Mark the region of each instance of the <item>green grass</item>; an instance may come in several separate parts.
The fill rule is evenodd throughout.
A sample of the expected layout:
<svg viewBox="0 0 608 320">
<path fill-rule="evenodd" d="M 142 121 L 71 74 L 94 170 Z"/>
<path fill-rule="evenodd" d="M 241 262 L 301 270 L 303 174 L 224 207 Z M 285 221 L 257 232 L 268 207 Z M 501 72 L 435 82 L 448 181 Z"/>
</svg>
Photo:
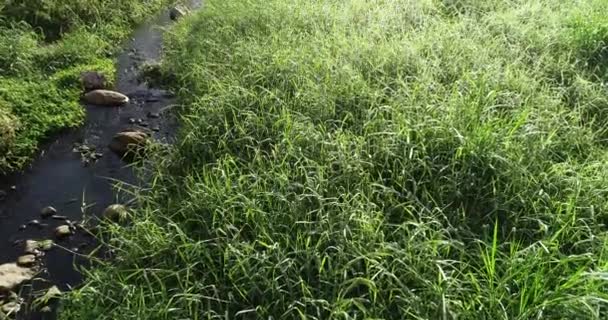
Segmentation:
<svg viewBox="0 0 608 320">
<path fill-rule="evenodd" d="M 555 0 L 252 0 L 234 1 L 209 0 L 204 10 L 178 25 L 169 35 L 163 73 L 174 76 L 183 107 L 180 141 L 171 150 L 161 149 L 148 162 L 155 173 L 149 189 L 140 191 L 140 203 L 129 226 L 105 225 L 104 238 L 117 256 L 86 272 L 87 282 L 66 299 L 61 319 L 606 319 L 608 315 L 608 242 L 606 223 L 608 219 L 607 71 L 608 2 L 600 0 L 563 1 Z"/>
<path fill-rule="evenodd" d="M 0 5 L 0 175 L 21 169 L 30 161 L 40 142 L 63 129 L 80 125 L 85 117 L 85 111 L 79 104 L 81 91 L 79 79 L 80 72 L 92 70 L 103 72 L 112 82 L 115 72 L 112 56 L 121 48 L 117 45 L 129 35 L 134 26 L 171 1 L 165 0 L 153 0 L 149 1 L 127 0 L 94 1 L 88 0 L 57 0 L 51 1 L 29 0 L 9 0 Z"/>
</svg>

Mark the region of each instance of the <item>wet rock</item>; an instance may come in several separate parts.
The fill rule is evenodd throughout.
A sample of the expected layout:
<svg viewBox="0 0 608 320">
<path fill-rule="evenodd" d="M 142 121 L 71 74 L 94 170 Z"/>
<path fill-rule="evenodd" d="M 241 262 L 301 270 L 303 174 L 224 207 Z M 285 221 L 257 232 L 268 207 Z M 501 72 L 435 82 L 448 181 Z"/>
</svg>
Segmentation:
<svg viewBox="0 0 608 320">
<path fill-rule="evenodd" d="M 128 121 L 129 124 L 134 124 L 136 123 L 136 119 L 134 118 L 129 118 Z"/>
<path fill-rule="evenodd" d="M 26 240 L 25 245 L 24 251 L 25 253 L 34 254 L 38 252 L 38 250 L 39 246 L 37 241 L 31 240 Z"/>
<path fill-rule="evenodd" d="M 29 267 L 33 266 L 36 262 L 36 256 L 32 254 L 29 254 L 21 256 L 17 259 L 17 265 L 24 267 Z"/>
<path fill-rule="evenodd" d="M 103 156 L 103 154 L 101 153 L 96 152 L 96 148 L 94 146 L 78 145 L 72 150 L 81 154 L 81 160 L 85 165 L 85 166 L 93 162 L 93 163 Z"/>
<path fill-rule="evenodd" d="M 36 241 L 34 240 L 26 240 L 25 245 L 24 252 L 30 254 L 36 254 L 40 252 L 38 251 L 48 251 L 52 249 L 54 244 L 55 243 L 51 240 Z"/>
<path fill-rule="evenodd" d="M 107 85 L 107 81 L 105 76 L 98 72 L 92 71 L 88 71 L 81 74 L 81 82 L 85 90 L 88 91 L 100 89 L 105 89 Z"/>
<path fill-rule="evenodd" d="M 10 187 L 11 192 L 12 191 L 16 191 L 17 189 L 18 188 L 14 185 Z"/>
<path fill-rule="evenodd" d="M 41 227 L 42 224 L 41 224 L 39 220 L 33 219 L 35 220 L 32 220 L 28 222 L 27 221 L 27 225 L 32 226 Z"/>
<path fill-rule="evenodd" d="M 65 221 L 69 219 L 68 218 L 67 216 L 59 215 L 54 215 L 50 217 L 55 220 L 61 220 Z"/>
<path fill-rule="evenodd" d="M 26 229 L 28 227 L 25 225 L 20 225 L 18 229 L 20 231 L 22 231 Z"/>
<path fill-rule="evenodd" d="M 125 221 L 126 220 L 128 216 L 128 212 L 127 208 L 123 205 L 118 204 L 115 204 L 108 206 L 104 211 L 102 215 L 105 218 L 112 221 L 117 222 Z"/>
<path fill-rule="evenodd" d="M 147 115 L 148 118 L 152 118 L 155 119 L 160 117 L 160 114 L 159 113 L 149 112 Z"/>
<path fill-rule="evenodd" d="M 72 230 L 69 225 L 60 225 L 62 226 L 58 226 L 55 230 L 55 236 L 58 238 L 65 238 L 71 235 L 72 235 Z"/>
<path fill-rule="evenodd" d="M 148 127 L 149 125 L 149 123 L 144 121 L 143 121 L 139 124 L 144 127 Z"/>
<path fill-rule="evenodd" d="M 119 133 L 114 136 L 109 146 L 112 151 L 122 156 L 128 153 L 135 153 L 141 148 L 145 147 L 148 142 L 148 136 L 145 132 L 134 130 L 130 131 L 124 131 Z"/>
<path fill-rule="evenodd" d="M 86 93 L 83 98 L 85 102 L 91 104 L 97 105 L 112 106 L 118 106 L 123 105 L 129 102 L 129 98 L 125 95 L 121 93 L 113 91 L 107 90 L 96 90 Z"/>
<path fill-rule="evenodd" d="M 44 240 L 38 242 L 38 249 L 42 251 L 48 251 L 52 249 L 54 245 L 54 242 L 51 240 Z"/>
<path fill-rule="evenodd" d="M 57 211 L 54 207 L 50 206 L 48 206 L 44 208 L 40 211 L 41 217 L 46 218 L 50 217 L 56 214 L 57 212 Z"/>
<path fill-rule="evenodd" d="M 152 127 L 151 130 L 155 132 L 159 132 L 160 131 L 160 127 L 156 126 Z"/>
<path fill-rule="evenodd" d="M 175 6 L 170 9 L 169 14 L 170 19 L 176 21 L 185 16 L 188 12 L 189 11 L 185 8 L 181 6 Z"/>
<path fill-rule="evenodd" d="M 36 274 L 35 270 L 18 266 L 16 263 L 9 263 L 0 265 L 0 291 L 11 291 L 24 282 L 32 279 Z"/>
</svg>

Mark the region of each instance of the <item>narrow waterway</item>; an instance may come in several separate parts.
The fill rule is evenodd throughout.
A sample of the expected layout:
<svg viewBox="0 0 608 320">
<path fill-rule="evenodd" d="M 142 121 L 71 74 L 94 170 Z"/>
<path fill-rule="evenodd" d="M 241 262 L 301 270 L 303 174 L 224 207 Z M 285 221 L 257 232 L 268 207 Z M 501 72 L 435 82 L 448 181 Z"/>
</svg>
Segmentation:
<svg viewBox="0 0 608 320">
<path fill-rule="evenodd" d="M 54 229 L 66 221 L 40 218 L 41 209 L 50 205 L 57 209 L 57 214 L 75 222 L 83 219 L 83 211 L 88 215 L 99 215 L 107 205 L 126 202 L 129 196 L 122 194 L 115 189 L 116 180 L 132 184 L 137 183 L 134 173 L 121 158 L 108 149 L 108 145 L 115 134 L 125 129 L 143 127 L 153 133 L 155 140 L 170 142 L 177 127 L 175 117 L 162 110 L 175 102 L 170 92 L 149 87 L 138 80 L 140 66 L 145 62 L 154 62 L 160 58 L 162 49 L 162 27 L 171 24 L 168 9 L 158 17 L 139 27 L 125 46 L 117 61 L 117 82 L 115 90 L 130 96 L 130 103 L 122 107 L 83 106 L 87 111 L 87 119 L 82 127 L 62 133 L 43 146 L 39 154 L 28 169 L 22 172 L 0 178 L 0 190 L 6 193 L 0 203 L 0 264 L 16 261 L 23 253 L 23 241 L 29 239 L 37 240 L 54 239 Z M 74 236 L 56 243 L 60 246 L 48 252 L 42 259 L 42 271 L 39 277 L 48 285 L 56 285 L 63 291 L 79 284 L 82 279 L 73 266 L 87 261 L 74 252 L 87 253 L 96 246 L 94 239 L 83 232 L 77 232 Z M 75 146 L 84 145 L 104 155 L 97 160 L 85 164 Z M 45 315 L 26 312 L 19 317 L 25 319 L 53 319 L 54 315 Z M 192 1 L 191 8 L 200 7 L 200 1 Z M 32 290 L 24 287 L 22 291 Z"/>
</svg>

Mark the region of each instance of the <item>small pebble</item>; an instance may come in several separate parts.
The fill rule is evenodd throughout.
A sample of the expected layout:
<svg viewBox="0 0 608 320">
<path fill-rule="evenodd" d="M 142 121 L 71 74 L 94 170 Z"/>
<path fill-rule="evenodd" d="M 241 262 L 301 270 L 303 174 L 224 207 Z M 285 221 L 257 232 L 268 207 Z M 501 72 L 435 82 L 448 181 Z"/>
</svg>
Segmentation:
<svg viewBox="0 0 608 320">
<path fill-rule="evenodd" d="M 147 114 L 148 118 L 158 118 L 161 116 L 159 115 L 161 114 L 157 113 L 150 112 Z"/>
<path fill-rule="evenodd" d="M 41 215 L 43 218 L 47 218 L 53 215 L 57 214 L 57 210 L 53 207 L 51 206 L 47 206 L 41 210 Z"/>
<path fill-rule="evenodd" d="M 159 132 L 160 131 L 160 127 L 156 126 L 154 127 L 153 127 L 150 129 L 156 132 Z"/>
<path fill-rule="evenodd" d="M 144 121 L 142 119 L 138 119 L 137 118 L 136 123 L 140 124 Z"/>
<path fill-rule="evenodd" d="M 72 233 L 71 227 L 67 225 L 64 225 L 60 226 L 55 229 L 55 234 L 57 238 L 64 238 L 70 236 Z"/>
<path fill-rule="evenodd" d="M 38 251 L 39 245 L 40 244 L 36 241 L 32 240 L 26 240 L 25 243 L 24 251 L 25 253 L 34 254 Z"/>
<path fill-rule="evenodd" d="M 52 219 L 57 220 L 68 220 L 68 217 L 66 216 L 58 215 L 55 215 L 51 216 Z"/>
<path fill-rule="evenodd" d="M 26 229 L 28 227 L 25 225 L 20 225 L 18 229 L 20 231 L 22 231 Z"/>
<path fill-rule="evenodd" d="M 40 226 L 41 224 L 39 220 L 34 219 L 34 220 L 29 221 L 27 224 L 27 225 L 34 226 Z"/>
<path fill-rule="evenodd" d="M 143 121 L 143 122 L 140 123 L 141 126 L 146 127 L 149 125 L 148 122 Z"/>
<path fill-rule="evenodd" d="M 124 205 L 118 204 L 114 204 L 107 207 L 102 214 L 105 218 L 115 222 L 119 222 L 124 221 L 128 218 L 128 209 Z"/>
<path fill-rule="evenodd" d="M 36 241 L 34 240 L 26 240 L 24 250 L 25 253 L 34 254 L 40 254 L 40 250 L 43 251 L 48 251 L 52 249 L 54 244 L 55 243 L 51 240 Z"/>
<path fill-rule="evenodd" d="M 133 124 L 136 123 L 136 119 L 132 118 L 129 118 L 128 122 L 129 124 Z"/>
<path fill-rule="evenodd" d="M 14 185 L 10 187 L 11 192 L 12 191 L 16 191 L 17 189 L 18 188 Z"/>
</svg>

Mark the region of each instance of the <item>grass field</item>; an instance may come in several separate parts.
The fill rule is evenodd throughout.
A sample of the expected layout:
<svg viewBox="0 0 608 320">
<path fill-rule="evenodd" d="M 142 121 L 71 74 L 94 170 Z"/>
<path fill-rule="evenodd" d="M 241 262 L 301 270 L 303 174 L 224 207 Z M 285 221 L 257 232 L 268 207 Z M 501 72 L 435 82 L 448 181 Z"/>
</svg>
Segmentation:
<svg viewBox="0 0 608 320">
<path fill-rule="evenodd" d="M 93 70 L 103 72 L 111 79 L 115 73 L 112 55 L 120 49 L 117 45 L 131 32 L 132 28 L 170 1 L 164 0 L 110 0 L 104 1 L 82 0 L 8 0 L 0 4 L 0 175 L 23 168 L 31 158 L 41 141 L 63 129 L 81 124 L 86 113 L 79 103 L 80 93 L 79 75 L 83 71 Z"/>
<path fill-rule="evenodd" d="M 167 40 L 164 72 L 177 78 L 176 86 L 183 105 L 180 141 L 169 151 L 160 151 L 149 160 L 156 173 L 150 188 L 141 191 L 140 205 L 129 226 L 106 225 L 105 235 L 117 258 L 87 271 L 87 282 L 66 299 L 62 319 L 608 319 L 608 201 L 608 15 L 608 2 L 601 0 L 246 0 L 236 1 L 208 0 L 205 9 L 176 26 Z"/>
</svg>

